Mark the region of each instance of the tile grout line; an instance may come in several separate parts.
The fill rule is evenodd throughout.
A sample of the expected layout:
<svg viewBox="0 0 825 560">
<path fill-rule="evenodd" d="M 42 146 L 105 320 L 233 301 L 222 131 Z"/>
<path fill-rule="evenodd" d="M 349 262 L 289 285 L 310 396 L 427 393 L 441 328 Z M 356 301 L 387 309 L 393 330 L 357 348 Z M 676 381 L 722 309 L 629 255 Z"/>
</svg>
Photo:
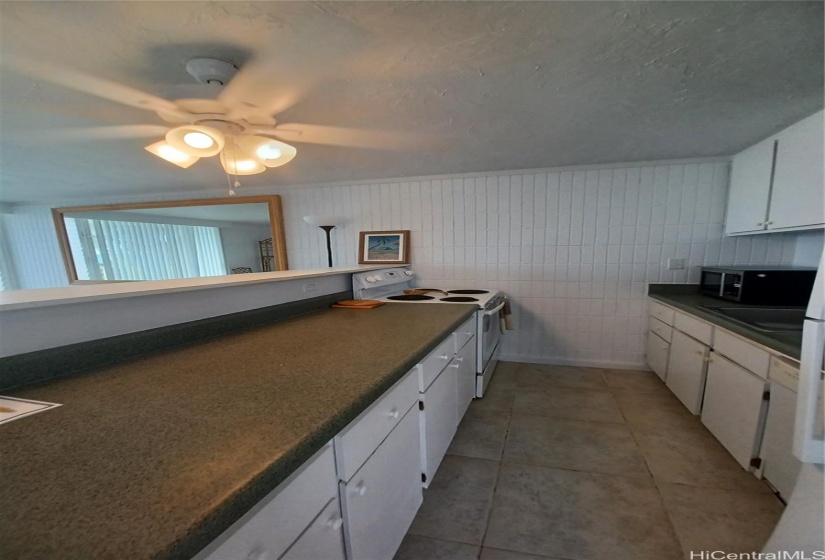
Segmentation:
<svg viewBox="0 0 825 560">
<path fill-rule="evenodd" d="M 686 549 L 682 538 L 677 530 L 669 509 L 666 504 L 657 480 L 652 471 L 646 454 L 643 452 L 638 440 L 636 431 L 625 415 L 624 410 L 619 406 L 620 411 L 627 424 L 629 430 L 639 452 L 643 459 L 660 504 L 666 515 L 668 523 L 677 542 L 682 552 L 683 556 L 688 557 L 691 553 Z M 611 386 L 611 394 L 615 396 L 615 392 Z"/>
<path fill-rule="evenodd" d="M 481 541 L 481 545 L 479 549 L 478 558 L 480 558 L 484 548 L 484 544 L 486 540 L 490 524 L 494 502 L 500 478 L 504 452 L 509 436 L 515 400 L 515 395 L 514 393 L 507 412 L 508 416 L 507 421 L 507 427 L 505 431 L 505 435 L 501 450 L 497 464 L 496 476 L 490 501 L 490 505 L 487 513 L 485 526 Z"/>
</svg>

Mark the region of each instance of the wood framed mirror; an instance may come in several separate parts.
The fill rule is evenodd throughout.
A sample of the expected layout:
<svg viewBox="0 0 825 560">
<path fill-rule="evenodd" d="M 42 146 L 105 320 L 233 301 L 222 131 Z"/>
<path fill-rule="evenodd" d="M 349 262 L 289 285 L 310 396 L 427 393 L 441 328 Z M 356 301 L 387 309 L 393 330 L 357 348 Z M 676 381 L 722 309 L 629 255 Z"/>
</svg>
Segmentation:
<svg viewBox="0 0 825 560">
<path fill-rule="evenodd" d="M 80 284 L 194 278 L 252 272 L 287 271 L 288 265 L 281 198 L 277 195 L 219 198 L 54 208 L 52 213 L 65 267 L 70 284 Z"/>
</svg>

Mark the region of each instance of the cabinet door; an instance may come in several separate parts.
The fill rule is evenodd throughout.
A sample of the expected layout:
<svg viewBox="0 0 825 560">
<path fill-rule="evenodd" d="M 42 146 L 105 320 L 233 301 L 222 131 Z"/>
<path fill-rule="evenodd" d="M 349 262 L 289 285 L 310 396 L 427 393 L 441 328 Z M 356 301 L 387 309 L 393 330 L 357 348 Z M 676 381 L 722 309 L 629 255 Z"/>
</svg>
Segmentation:
<svg viewBox="0 0 825 560">
<path fill-rule="evenodd" d="M 647 363 L 651 368 L 663 381 L 666 380 L 668 358 L 669 354 L 670 344 L 662 339 L 653 332 L 649 332 L 647 340 Z"/>
<path fill-rule="evenodd" d="M 445 368 L 420 398 L 423 404 L 423 410 L 420 410 L 421 434 L 421 446 L 422 450 L 421 463 L 422 472 L 425 476 L 425 487 L 429 485 L 455 433 L 457 426 L 457 368 Z"/>
<path fill-rule="evenodd" d="M 825 190 L 823 186 L 823 114 L 821 111 L 784 130 L 777 135 L 778 145 L 768 220 L 768 229 L 822 225 L 825 222 Z"/>
<path fill-rule="evenodd" d="M 341 496 L 345 522 L 347 557 L 351 560 L 389 560 L 393 557 L 405 535 L 423 499 L 421 485 L 418 408 L 413 407 L 349 482 L 341 484 Z"/>
<path fill-rule="evenodd" d="M 456 425 L 460 422 L 474 397 L 476 389 L 476 376 L 474 355 L 475 351 L 474 339 L 470 339 L 460 350 L 452 365 L 451 366 L 456 370 L 457 384 L 457 405 L 456 410 L 457 414 Z"/>
<path fill-rule="evenodd" d="M 733 157 L 728 198 L 726 223 L 726 234 L 759 231 L 764 231 L 771 186 L 771 177 L 774 153 L 774 137 L 757 144 Z"/>
<path fill-rule="evenodd" d="M 796 402 L 796 393 L 777 383 L 772 383 L 770 388 L 771 394 L 768 408 L 763 441 L 760 455 L 764 462 L 762 476 L 771 483 L 786 500 L 789 498 L 801 466 L 801 462 L 793 455 L 792 450 Z"/>
<path fill-rule="evenodd" d="M 345 560 L 345 555 L 342 526 L 343 521 L 337 496 L 326 507 L 299 538 L 282 557 L 281 560 Z"/>
<path fill-rule="evenodd" d="M 745 469 L 750 469 L 751 460 L 757 456 L 762 437 L 766 408 L 766 402 L 763 397 L 768 384 L 762 379 L 715 353 L 709 365 L 701 420 L 720 442 Z"/>
<path fill-rule="evenodd" d="M 334 456 L 331 444 L 327 445 L 263 500 L 256 505 L 222 535 L 194 557 L 199 560 L 218 560 L 255 558 L 259 560 L 276 560 L 293 544 L 337 493 Z"/>
<path fill-rule="evenodd" d="M 704 390 L 709 348 L 703 344 L 674 329 L 672 336 L 669 359 L 668 360 L 666 384 L 692 414 L 698 415 L 701 409 Z"/>
</svg>

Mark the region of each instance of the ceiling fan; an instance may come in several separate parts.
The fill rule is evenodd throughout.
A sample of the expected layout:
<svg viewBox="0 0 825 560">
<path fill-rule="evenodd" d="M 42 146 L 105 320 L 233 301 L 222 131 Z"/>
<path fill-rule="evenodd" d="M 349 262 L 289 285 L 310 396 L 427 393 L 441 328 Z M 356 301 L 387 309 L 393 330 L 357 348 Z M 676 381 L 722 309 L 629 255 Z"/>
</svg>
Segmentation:
<svg viewBox="0 0 825 560">
<path fill-rule="evenodd" d="M 218 156 L 227 175 L 250 175 L 287 164 L 297 155 L 297 148 L 280 140 L 375 149 L 413 149 L 422 143 L 412 135 L 390 131 L 292 123 L 279 125 L 274 116 L 292 105 L 307 88 L 307 76 L 290 76 L 290 86 L 274 83 L 272 76 L 278 76 L 266 59 L 255 59 L 239 68 L 228 62 L 211 58 L 194 58 L 185 64 L 186 71 L 201 84 L 209 87 L 208 98 L 185 98 L 172 101 L 102 78 L 62 66 L 22 57 L 3 55 L 2 64 L 19 73 L 130 106 L 153 111 L 169 125 L 133 125 L 71 129 L 59 135 L 78 139 L 163 137 L 144 147 L 147 151 L 181 168 L 188 168 L 204 157 Z"/>
</svg>

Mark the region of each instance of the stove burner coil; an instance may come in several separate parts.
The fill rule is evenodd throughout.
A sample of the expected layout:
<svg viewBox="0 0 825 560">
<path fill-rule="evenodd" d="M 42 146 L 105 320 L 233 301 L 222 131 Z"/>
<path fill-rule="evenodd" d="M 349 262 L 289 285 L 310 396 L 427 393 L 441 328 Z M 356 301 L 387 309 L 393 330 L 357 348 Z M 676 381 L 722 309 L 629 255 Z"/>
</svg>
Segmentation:
<svg viewBox="0 0 825 560">
<path fill-rule="evenodd" d="M 431 300 L 435 299 L 434 297 L 425 295 L 414 295 L 407 294 L 403 295 L 390 296 L 385 299 L 391 300 L 400 301 L 416 301 Z"/>
<path fill-rule="evenodd" d="M 474 289 L 460 289 L 458 290 L 449 290 L 448 293 L 453 294 L 485 294 L 490 292 L 486 290 Z"/>
<path fill-rule="evenodd" d="M 452 296 L 450 297 L 441 298 L 440 301 L 451 302 L 475 302 L 480 301 L 476 298 L 464 296 Z"/>
</svg>

